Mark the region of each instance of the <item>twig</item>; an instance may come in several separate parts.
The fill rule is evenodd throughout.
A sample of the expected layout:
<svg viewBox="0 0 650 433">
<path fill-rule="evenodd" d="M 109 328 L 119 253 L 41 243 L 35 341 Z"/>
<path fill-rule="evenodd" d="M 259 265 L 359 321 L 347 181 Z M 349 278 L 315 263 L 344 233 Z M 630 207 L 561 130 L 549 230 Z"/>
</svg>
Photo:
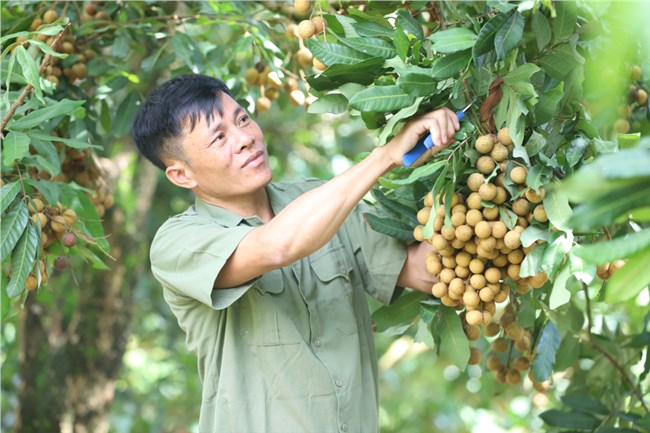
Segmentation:
<svg viewBox="0 0 650 433">
<path fill-rule="evenodd" d="M 585 303 L 586 301 L 585 309 L 587 317 L 587 326 L 588 324 L 587 331 L 588 335 L 591 340 L 591 332 L 593 325 L 593 321 L 591 313 L 590 299 L 588 291 L 588 287 L 587 284 L 583 283 L 582 285 L 585 296 Z"/>
<path fill-rule="evenodd" d="M 19 97 L 10 107 L 7 113 L 0 124 L 0 138 L 4 138 L 3 132 L 6 126 L 17 110 L 23 103 L 33 88 L 33 84 L 29 82 Z M 39 67 L 38 72 L 40 76 L 49 64 L 53 55 L 48 53 L 43 59 Z M 54 50 L 60 40 L 67 29 L 72 23 L 68 23 L 57 35 L 50 47 Z"/>
</svg>

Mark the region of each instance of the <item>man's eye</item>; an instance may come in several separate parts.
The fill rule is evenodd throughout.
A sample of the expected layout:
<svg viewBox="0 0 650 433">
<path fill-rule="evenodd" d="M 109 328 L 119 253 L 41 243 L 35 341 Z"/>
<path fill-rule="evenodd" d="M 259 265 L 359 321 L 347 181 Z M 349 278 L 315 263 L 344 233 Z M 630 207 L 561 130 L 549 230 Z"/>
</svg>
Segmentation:
<svg viewBox="0 0 650 433">
<path fill-rule="evenodd" d="M 250 119 L 249 116 L 245 115 L 240 118 L 240 123 L 243 124 L 247 123 Z"/>
</svg>

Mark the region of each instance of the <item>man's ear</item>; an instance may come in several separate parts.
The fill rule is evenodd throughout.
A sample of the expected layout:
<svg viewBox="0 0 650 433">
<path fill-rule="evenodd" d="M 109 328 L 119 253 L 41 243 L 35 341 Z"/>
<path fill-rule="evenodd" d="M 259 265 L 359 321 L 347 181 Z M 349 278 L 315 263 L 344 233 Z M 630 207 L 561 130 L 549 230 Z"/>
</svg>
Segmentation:
<svg viewBox="0 0 650 433">
<path fill-rule="evenodd" d="M 180 161 L 175 161 L 166 167 L 165 173 L 168 179 L 174 184 L 178 186 L 183 188 L 192 189 L 196 186 L 196 182 L 193 177 L 193 174 L 190 168 L 184 163 Z"/>
</svg>

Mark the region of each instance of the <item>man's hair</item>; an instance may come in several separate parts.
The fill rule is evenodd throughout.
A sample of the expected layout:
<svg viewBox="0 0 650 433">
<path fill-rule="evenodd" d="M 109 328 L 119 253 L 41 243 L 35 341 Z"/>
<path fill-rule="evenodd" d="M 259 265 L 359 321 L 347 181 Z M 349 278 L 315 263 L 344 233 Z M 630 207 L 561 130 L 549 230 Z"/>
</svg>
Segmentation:
<svg viewBox="0 0 650 433">
<path fill-rule="evenodd" d="M 150 93 L 147 99 L 140 108 L 132 124 L 131 133 L 140 153 L 160 169 L 165 170 L 165 160 L 174 159 L 187 161 L 181 145 L 181 139 L 186 129 L 192 131 L 202 116 L 210 123 L 216 111 L 222 117 L 223 111 L 221 100 L 222 94 L 231 95 L 229 88 L 221 81 L 212 77 L 196 74 L 187 74 L 178 76 L 164 83 Z"/>
</svg>

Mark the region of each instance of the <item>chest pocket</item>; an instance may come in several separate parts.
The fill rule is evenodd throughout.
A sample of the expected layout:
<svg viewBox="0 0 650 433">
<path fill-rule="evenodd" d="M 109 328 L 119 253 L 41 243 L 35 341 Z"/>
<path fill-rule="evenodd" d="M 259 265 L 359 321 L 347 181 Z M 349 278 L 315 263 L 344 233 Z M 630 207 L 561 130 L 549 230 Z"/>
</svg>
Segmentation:
<svg viewBox="0 0 650 433">
<path fill-rule="evenodd" d="M 324 315 L 323 319 L 334 323 L 339 331 L 347 335 L 351 335 L 357 332 L 358 328 L 353 303 L 353 294 L 350 281 L 352 266 L 341 243 L 330 243 L 309 257 L 310 266 L 316 277 L 315 288 L 319 304 L 319 310 Z"/>
<path fill-rule="evenodd" d="M 251 342 L 256 345 L 270 346 L 301 343 L 302 338 L 294 323 L 290 312 L 291 306 L 290 298 L 287 293 L 286 283 L 280 268 L 266 273 L 257 282 L 255 290 L 251 292 L 248 300 L 252 317 L 255 336 Z"/>
</svg>

